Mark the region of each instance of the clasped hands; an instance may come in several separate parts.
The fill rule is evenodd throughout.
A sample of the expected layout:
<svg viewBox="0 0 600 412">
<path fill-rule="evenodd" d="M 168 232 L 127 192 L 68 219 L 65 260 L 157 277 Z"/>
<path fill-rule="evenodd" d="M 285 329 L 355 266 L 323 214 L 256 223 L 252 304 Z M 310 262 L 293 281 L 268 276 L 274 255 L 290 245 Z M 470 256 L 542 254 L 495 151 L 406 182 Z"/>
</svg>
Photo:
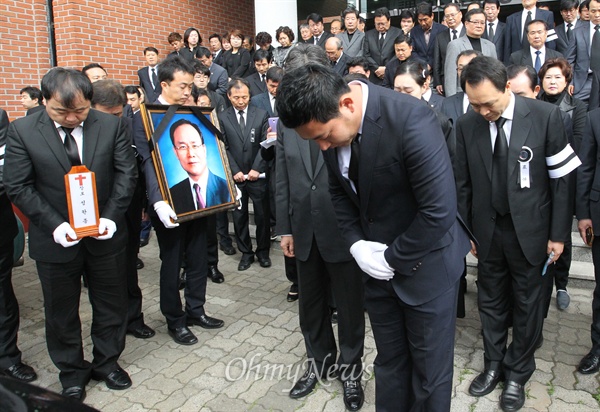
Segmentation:
<svg viewBox="0 0 600 412">
<path fill-rule="evenodd" d="M 370 276 L 379 280 L 391 280 L 394 276 L 394 271 L 385 259 L 384 253 L 388 246 L 381 243 L 361 240 L 354 243 L 350 248 L 350 252 L 361 269 Z"/>
<path fill-rule="evenodd" d="M 81 241 L 78 237 L 75 231 L 68 222 L 62 222 L 53 232 L 53 236 L 55 243 L 59 244 L 65 248 L 75 246 Z M 100 240 L 106 240 L 112 238 L 117 229 L 115 221 L 105 218 L 100 218 L 99 221 L 98 230 L 99 236 L 94 236 L 95 239 Z"/>
</svg>

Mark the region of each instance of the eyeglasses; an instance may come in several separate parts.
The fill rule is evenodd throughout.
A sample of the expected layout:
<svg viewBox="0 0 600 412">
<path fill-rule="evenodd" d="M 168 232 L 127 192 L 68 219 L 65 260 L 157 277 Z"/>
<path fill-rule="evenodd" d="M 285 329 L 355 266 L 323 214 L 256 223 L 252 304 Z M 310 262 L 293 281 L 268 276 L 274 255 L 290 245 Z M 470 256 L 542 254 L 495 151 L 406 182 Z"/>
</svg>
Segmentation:
<svg viewBox="0 0 600 412">
<path fill-rule="evenodd" d="M 188 151 L 196 151 L 200 149 L 203 145 L 202 145 L 195 144 L 190 146 L 184 145 L 182 145 L 175 147 L 176 150 L 180 152 Z"/>
<path fill-rule="evenodd" d="M 449 13 L 444 15 L 445 19 L 452 19 L 456 17 L 459 13 L 457 12 L 455 13 Z"/>
<path fill-rule="evenodd" d="M 485 26 L 486 22 L 484 21 L 474 21 L 468 20 L 470 21 L 466 21 L 474 25 L 483 26 Z"/>
</svg>

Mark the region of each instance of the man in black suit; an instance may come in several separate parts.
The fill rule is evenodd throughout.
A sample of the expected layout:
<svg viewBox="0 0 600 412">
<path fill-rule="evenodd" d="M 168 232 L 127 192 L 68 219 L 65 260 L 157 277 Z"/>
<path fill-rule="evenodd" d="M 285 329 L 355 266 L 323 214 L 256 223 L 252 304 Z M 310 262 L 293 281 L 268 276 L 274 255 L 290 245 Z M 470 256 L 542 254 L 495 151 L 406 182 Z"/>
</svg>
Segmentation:
<svg viewBox="0 0 600 412">
<path fill-rule="evenodd" d="M 250 105 L 258 108 L 268 113 L 268 117 L 276 117 L 276 102 L 277 88 L 283 76 L 283 69 L 275 66 L 268 69 L 266 76 L 266 82 L 267 92 L 258 95 L 250 99 Z"/>
<path fill-rule="evenodd" d="M 459 4 L 451 3 L 444 8 L 444 18 L 449 29 L 443 31 L 436 36 L 434 50 L 434 63 L 432 67 L 434 80 L 434 85 L 439 94 L 443 95 L 444 73 L 445 60 L 448 43 L 466 34 L 465 28 L 462 22 L 462 14 L 458 5 Z"/>
<path fill-rule="evenodd" d="M 248 83 L 243 79 L 236 79 L 229 82 L 227 94 L 233 106 L 218 114 L 222 132 L 227 146 L 227 152 L 233 177 L 242 194 L 241 202 L 242 208 L 233 210 L 234 227 L 238 248 L 243 255 L 237 269 L 241 271 L 248 269 L 254 261 L 255 255 L 259 262 L 261 267 L 271 267 L 271 262 L 269 256 L 270 242 L 269 235 L 270 231 L 269 222 L 269 202 L 267 190 L 267 182 L 265 178 L 261 178 L 260 174 L 266 172 L 267 165 L 261 154 L 260 147 L 260 142 L 265 140 L 268 127 L 268 115 L 266 111 L 248 105 L 250 100 L 250 89 Z M 248 224 L 248 202 L 250 198 L 253 202 L 254 216 L 256 227 L 256 250 L 253 251 Z"/>
<path fill-rule="evenodd" d="M 535 370 L 534 353 L 542 332 L 545 304 L 543 266 L 558 259 L 570 234 L 571 214 L 568 203 L 568 174 L 581 163 L 568 142 L 558 107 L 513 95 L 504 65 L 496 59 L 484 56 L 473 59 L 464 69 L 460 80 L 474 110 L 458 119 L 456 130 L 457 145 L 455 167 L 459 211 L 479 242 L 471 251 L 478 259 L 478 305 L 482 326 L 485 370 L 474 379 L 469 388 L 471 396 L 483 396 L 491 392 L 499 381 L 506 379 L 500 399 L 500 407 L 505 411 L 518 411 L 525 402 L 525 385 Z M 512 322 L 512 343 L 507 347 L 508 329 Z"/>
<path fill-rule="evenodd" d="M 9 120 L 5 110 L 0 109 L 0 220 L 4 228 L 0 231 L 0 375 L 5 375 L 23 382 L 30 382 L 36 380 L 37 376 L 33 368 L 21 362 L 21 352 L 17 345 L 17 338 L 19 326 L 19 308 L 12 284 L 12 274 L 14 246 L 13 242 L 18 233 L 18 227 L 11 204 L 4 189 L 3 180 L 3 169 L 6 140 L 9 124 Z"/>
<path fill-rule="evenodd" d="M 353 411 L 360 409 L 364 399 L 361 383 L 362 369 L 361 361 L 364 345 L 363 275 L 348 251 L 349 246 L 339 231 L 329 190 L 327 169 L 317 142 L 304 140 L 293 130 L 279 124 L 277 140 L 277 191 L 276 195 L 277 213 L 277 230 L 281 236 L 281 246 L 286 257 L 296 257 L 300 290 L 299 311 L 300 325 L 305 341 L 307 354 L 310 365 L 303 376 L 295 384 L 290 393 L 291 398 L 303 397 L 312 391 L 320 379 L 326 379 L 329 371 L 338 370 L 344 386 L 343 398 L 347 409 Z M 321 49 L 309 45 L 303 48 L 297 47 L 291 51 L 286 62 L 286 70 L 292 70 L 309 63 L 328 64 L 328 60 Z M 340 355 L 338 360 L 335 336 L 330 320 L 329 289 L 333 293 L 338 313 L 338 324 Z"/>
<path fill-rule="evenodd" d="M 344 52 L 341 39 L 336 37 L 332 37 L 326 40 L 325 46 L 325 50 L 329 59 L 329 63 L 332 67 L 335 72 L 344 77 L 348 72 L 347 64 L 348 60 L 348 56 Z"/>
<path fill-rule="evenodd" d="M 556 45 L 556 50 L 566 56 L 568 52 L 568 46 L 573 34 L 573 30 L 579 27 L 578 12 L 579 0 L 561 0 L 560 5 L 560 13 L 563 20 L 563 23 L 555 27 L 555 32 L 557 36 Z"/>
<path fill-rule="evenodd" d="M 382 84 L 385 73 L 385 67 L 388 62 L 395 57 L 394 44 L 396 37 L 401 34 L 401 30 L 395 27 L 391 27 L 391 17 L 388 9 L 384 7 L 377 9 L 374 13 L 374 18 L 375 28 L 370 30 L 365 33 L 365 39 L 363 45 L 363 55 L 369 62 L 371 66 L 370 70 L 371 74 L 369 80 L 375 84 Z"/>
<path fill-rule="evenodd" d="M 223 59 L 222 38 L 218 33 L 214 33 L 209 36 L 209 48 L 213 56 L 213 60 L 216 64 L 221 65 Z"/>
<path fill-rule="evenodd" d="M 378 350 L 375 362 L 376 406 L 377 410 L 450 410 L 452 385 L 455 320 L 458 286 L 469 244 L 468 235 L 458 219 L 452 167 L 442 132 L 434 112 L 428 107 L 412 97 L 361 81 L 346 83 L 329 68 L 316 64 L 308 64 L 286 73 L 278 91 L 278 110 L 280 119 L 286 127 L 294 128 L 302 138 L 317 141 L 324 153 L 329 172 L 330 193 L 341 232 L 359 266 L 365 273 L 365 300 Z"/>
<path fill-rule="evenodd" d="M 168 57 L 179 56 L 180 56 L 180 50 L 185 47 L 181 34 L 177 32 L 173 32 L 168 35 L 168 41 L 170 45 L 173 50 L 169 55 Z"/>
<path fill-rule="evenodd" d="M 207 151 L 201 131 L 197 125 L 185 119 L 181 119 L 171 124 L 169 135 L 173 145 L 173 149 L 182 167 L 189 177 L 172 186 L 170 190 L 173 201 L 175 213 L 179 214 L 219 205 L 224 203 L 231 202 L 231 198 L 226 180 L 213 174 L 209 169 L 207 163 Z"/>
<path fill-rule="evenodd" d="M 266 79 L 266 75 L 271 65 L 273 59 L 272 54 L 268 51 L 259 49 L 254 52 L 253 59 L 256 72 L 246 77 L 246 79 L 250 85 L 250 90 L 252 98 L 263 93 L 267 92 Z"/>
<path fill-rule="evenodd" d="M 598 161 L 600 152 L 600 109 L 596 109 L 588 113 L 587 124 L 580 151 L 582 164 L 578 171 L 577 185 L 576 216 L 578 220 L 578 229 L 583 241 L 587 244 L 591 243 L 596 286 L 594 290 L 592 304 L 592 318 L 591 333 L 592 347 L 590 351 L 580 362 L 577 369 L 581 374 L 590 374 L 598 372 L 600 368 L 600 241 L 595 240 L 594 228 L 600 228 L 600 209 L 597 201 L 593 200 L 596 192 L 600 191 L 599 182 L 600 165 Z"/>
<path fill-rule="evenodd" d="M 146 47 L 144 50 L 144 55 L 148 64 L 149 65 L 138 70 L 139 85 L 144 89 L 146 97 L 150 103 L 151 102 L 155 101 L 161 93 L 161 87 L 158 81 L 158 50 L 153 47 Z"/>
<path fill-rule="evenodd" d="M 546 60 L 563 57 L 562 54 L 545 46 L 547 35 L 547 25 L 545 21 L 541 20 L 533 20 L 527 24 L 526 28 L 529 47 L 515 52 L 510 57 L 510 63 L 516 65 L 523 65 L 533 67 L 537 73 Z"/>
<path fill-rule="evenodd" d="M 125 389 L 132 385 L 129 376 L 116 362 L 124 348 L 127 323 L 127 288 L 125 275 L 123 270 L 127 237 L 125 214 L 135 186 L 137 171 L 130 138 L 123 120 L 89 108 L 93 92 L 92 84 L 86 76 L 73 69 L 53 68 L 42 78 L 41 87 L 47 106 L 46 110 L 13 122 L 9 127 L 4 174 L 5 187 L 10 199 L 30 220 L 29 233 L 29 249 L 31 258 L 35 260 L 43 292 L 46 320 L 46 337 L 50 357 L 60 372 L 59 377 L 63 388 L 63 395 L 81 399 L 85 398 L 85 386 L 91 377 L 105 381 L 110 389 Z M 79 238 L 70 224 L 65 186 L 55 184 L 62 181 L 72 166 L 82 164 L 95 173 L 99 219 L 97 223 L 99 236 Z M 92 335 L 94 359 L 91 364 L 84 359 L 79 314 L 80 280 L 84 269 L 87 277 L 89 296 L 93 309 Z"/>
<path fill-rule="evenodd" d="M 27 115 L 32 114 L 39 110 L 44 110 L 43 102 L 43 98 L 40 90 L 36 87 L 25 87 L 20 90 L 21 102 L 23 106 L 27 111 Z M 8 124 L 5 126 L 8 127 Z"/>
<path fill-rule="evenodd" d="M 571 40 L 568 46 L 568 51 L 566 56 L 567 60 L 573 69 L 573 97 L 585 101 L 589 99 L 593 81 L 593 77 L 600 72 L 600 65 L 597 58 L 592 60 L 593 42 L 595 27 L 600 24 L 600 14 L 590 12 L 600 10 L 600 1 L 591 0 L 589 6 L 591 21 L 579 21 L 577 30 L 573 31 Z"/>
<path fill-rule="evenodd" d="M 226 95 L 228 79 L 227 71 L 224 68 L 213 62 L 212 53 L 205 47 L 199 47 L 196 53 L 196 58 L 210 70 L 211 74 L 208 88 L 212 91 L 216 92 L 223 96 Z"/>
<path fill-rule="evenodd" d="M 506 22 L 503 58 L 506 65 L 510 65 L 510 58 L 513 53 L 527 47 L 528 45 L 526 27 L 527 23 L 533 20 L 544 20 L 547 24 L 547 29 L 554 29 L 554 17 L 552 12 L 537 8 L 536 7 L 537 0 L 522 0 L 523 10 L 512 14 L 507 17 Z M 555 49 L 555 42 L 548 42 L 547 48 Z"/>
<path fill-rule="evenodd" d="M 455 126 L 457 119 L 469 110 L 472 110 L 468 97 L 464 92 L 459 92 L 451 96 L 445 98 L 442 103 L 440 111 L 453 121 L 452 122 Z M 484 55 L 480 52 L 475 50 L 465 50 L 460 52 L 457 58 L 457 70 L 458 78 L 460 78 L 462 71 L 473 58 Z M 453 128 L 453 132 L 455 132 L 455 128 Z"/>
<path fill-rule="evenodd" d="M 323 17 L 317 13 L 312 13 L 307 16 L 306 20 L 308 24 L 312 34 L 311 38 L 307 40 L 307 43 L 316 45 L 322 48 L 325 48 L 325 43 L 328 38 L 333 36 L 331 33 L 324 31 Z"/>
<path fill-rule="evenodd" d="M 150 217 L 157 236 L 160 252 L 161 263 L 160 274 L 160 308 L 167 321 L 168 332 L 177 344 L 192 345 L 199 341 L 188 327 L 195 325 L 208 329 L 220 328 L 224 325 L 224 321 L 208 316 L 205 312 L 207 275 L 208 271 L 206 234 L 207 228 L 206 219 L 200 218 L 180 223 L 175 222 L 177 215 L 170 205 L 163 200 L 140 112 L 134 114 L 134 138 L 142 163 L 142 168 L 146 184 Z M 181 57 L 175 56 L 165 60 L 161 65 L 158 76 L 162 91 L 155 104 L 172 105 L 185 105 L 191 92 L 195 70 L 191 64 Z M 183 310 L 179 291 L 179 274 L 184 254 L 186 265 L 185 306 Z"/>
<path fill-rule="evenodd" d="M 434 58 L 435 40 L 437 35 L 448 29 L 446 27 L 434 21 L 433 14 L 433 9 L 431 3 L 422 2 L 417 5 L 416 11 L 418 24 L 410 31 L 410 36 L 413 41 L 413 51 L 415 55 L 428 63 L 433 68 L 435 64 Z"/>
<path fill-rule="evenodd" d="M 504 34 L 506 23 L 499 21 L 498 16 L 500 12 L 500 0 L 484 0 L 483 4 L 483 8 L 486 18 L 486 27 L 482 38 L 489 40 L 496 45 L 497 58 L 501 61 L 504 61 L 504 44 L 505 34 Z"/>
</svg>

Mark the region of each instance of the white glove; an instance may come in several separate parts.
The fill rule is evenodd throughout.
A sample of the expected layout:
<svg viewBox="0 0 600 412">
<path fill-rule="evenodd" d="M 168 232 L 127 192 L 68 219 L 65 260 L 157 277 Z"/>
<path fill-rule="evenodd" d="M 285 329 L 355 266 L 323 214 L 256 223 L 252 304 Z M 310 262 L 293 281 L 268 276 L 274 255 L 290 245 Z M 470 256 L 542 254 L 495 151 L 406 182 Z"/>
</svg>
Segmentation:
<svg viewBox="0 0 600 412">
<path fill-rule="evenodd" d="M 174 228 L 179 226 L 179 223 L 174 223 L 171 219 L 175 220 L 177 216 L 173 209 L 164 201 L 159 201 L 154 204 L 154 208 L 159 218 L 165 227 L 166 228 Z"/>
<path fill-rule="evenodd" d="M 385 259 L 384 254 L 385 250 L 387 250 L 387 245 L 380 243 L 361 240 L 354 243 L 350 248 L 350 252 L 361 269 L 370 276 L 379 280 L 391 280 L 394 276 L 394 272 Z"/>
<path fill-rule="evenodd" d="M 53 237 L 55 242 L 66 248 L 71 247 L 79 243 L 81 239 L 72 241 L 67 240 L 67 236 L 72 239 L 77 239 L 77 236 L 74 230 L 68 222 L 64 222 L 58 226 L 53 232 Z"/>
<path fill-rule="evenodd" d="M 234 185 L 236 189 L 236 201 L 240 201 L 241 199 L 242 197 L 242 193 L 240 189 L 239 189 L 237 185 Z M 240 210 L 242 209 L 242 203 L 240 202 L 240 204 L 237 209 Z"/>
<path fill-rule="evenodd" d="M 116 231 L 117 227 L 115 222 L 109 219 L 105 218 L 100 218 L 99 221 L 98 231 L 100 235 L 94 238 L 98 240 L 104 240 L 111 239 Z"/>
</svg>

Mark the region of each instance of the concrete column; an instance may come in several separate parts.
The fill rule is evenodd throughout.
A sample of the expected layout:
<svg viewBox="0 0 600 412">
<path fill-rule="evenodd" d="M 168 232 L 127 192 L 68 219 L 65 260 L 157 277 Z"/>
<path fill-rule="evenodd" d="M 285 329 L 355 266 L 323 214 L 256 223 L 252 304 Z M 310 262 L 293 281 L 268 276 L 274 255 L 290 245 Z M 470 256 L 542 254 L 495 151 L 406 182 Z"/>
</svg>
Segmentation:
<svg viewBox="0 0 600 412">
<path fill-rule="evenodd" d="M 269 33 L 273 38 L 272 46 L 278 48 L 279 44 L 275 38 L 275 31 L 281 26 L 289 26 L 295 34 L 294 42 L 297 42 L 299 35 L 298 31 L 297 0 L 255 0 L 255 32 L 258 33 L 263 31 Z"/>
</svg>

